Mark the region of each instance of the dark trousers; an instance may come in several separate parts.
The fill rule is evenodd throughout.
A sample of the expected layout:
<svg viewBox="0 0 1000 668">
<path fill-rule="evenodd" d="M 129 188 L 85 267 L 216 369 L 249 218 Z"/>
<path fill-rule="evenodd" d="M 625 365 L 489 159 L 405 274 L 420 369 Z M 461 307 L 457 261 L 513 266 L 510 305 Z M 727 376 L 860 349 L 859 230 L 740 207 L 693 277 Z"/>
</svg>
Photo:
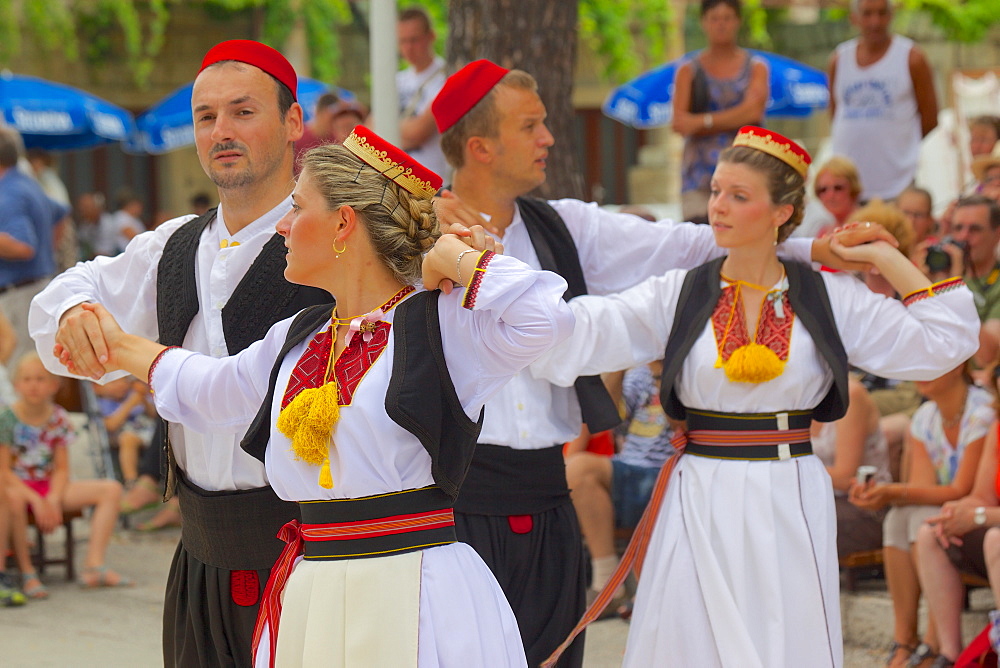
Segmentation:
<svg viewBox="0 0 1000 668">
<path fill-rule="evenodd" d="M 209 566 L 192 557 L 180 543 L 176 550 L 169 573 L 163 616 L 163 644 L 164 666 L 168 668 L 244 668 L 252 666 L 252 637 L 260 600 L 269 575 L 269 570 L 249 571 L 256 574 L 259 585 L 255 603 L 251 605 L 239 605 L 233 601 L 231 583 L 232 571 Z"/>
<path fill-rule="evenodd" d="M 528 533 L 514 533 L 507 517 L 455 512 L 458 539 L 471 545 L 480 555 L 496 577 L 512 608 L 518 623 L 529 667 L 537 667 L 565 640 L 584 612 L 586 600 L 585 565 L 580 531 L 574 507 L 568 500 L 563 504 L 531 516 L 532 527 Z M 559 659 L 558 668 L 580 668 L 583 662 L 584 638 L 582 633 Z"/>
</svg>

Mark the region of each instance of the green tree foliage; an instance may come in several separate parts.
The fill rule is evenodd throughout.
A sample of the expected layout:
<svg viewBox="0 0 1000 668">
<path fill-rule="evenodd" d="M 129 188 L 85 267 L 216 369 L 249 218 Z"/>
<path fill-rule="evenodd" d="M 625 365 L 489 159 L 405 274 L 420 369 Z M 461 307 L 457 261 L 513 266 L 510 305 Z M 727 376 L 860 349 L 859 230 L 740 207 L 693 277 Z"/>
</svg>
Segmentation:
<svg viewBox="0 0 1000 668">
<path fill-rule="evenodd" d="M 349 0 L 0 0 L 0 62 L 8 61 L 20 53 L 26 40 L 37 45 L 43 53 L 60 53 L 71 60 L 82 56 L 94 66 L 117 56 L 126 58 L 137 84 L 145 84 L 162 47 L 172 8 L 182 4 L 196 5 L 215 19 L 250 12 L 260 19 L 262 41 L 277 46 L 283 44 L 299 17 L 303 21 L 314 76 L 327 81 L 336 80 L 342 66 L 337 29 L 353 21 Z M 663 58 L 668 25 L 671 18 L 671 0 L 579 0 L 579 37 L 601 57 L 605 74 L 610 80 L 621 81 Z M 980 41 L 1000 16 L 1000 0 L 901 0 L 905 10 L 926 13 L 949 39 L 964 42 Z M 769 47 L 768 14 L 759 0 L 744 0 L 744 20 L 749 40 L 754 46 Z M 399 5 L 421 4 L 428 8 L 442 48 L 446 38 L 448 0 L 399 0 Z"/>
</svg>

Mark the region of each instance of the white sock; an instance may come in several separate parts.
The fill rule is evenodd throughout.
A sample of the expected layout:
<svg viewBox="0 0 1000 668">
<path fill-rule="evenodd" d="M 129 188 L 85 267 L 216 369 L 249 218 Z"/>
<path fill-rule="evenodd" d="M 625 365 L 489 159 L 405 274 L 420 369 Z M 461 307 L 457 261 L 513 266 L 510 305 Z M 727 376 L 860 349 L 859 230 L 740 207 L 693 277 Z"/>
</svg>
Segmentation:
<svg viewBox="0 0 1000 668">
<path fill-rule="evenodd" d="M 604 557 L 591 560 L 592 568 L 592 588 L 598 591 L 602 590 L 613 574 L 619 563 L 618 557 L 614 555 Z"/>
</svg>

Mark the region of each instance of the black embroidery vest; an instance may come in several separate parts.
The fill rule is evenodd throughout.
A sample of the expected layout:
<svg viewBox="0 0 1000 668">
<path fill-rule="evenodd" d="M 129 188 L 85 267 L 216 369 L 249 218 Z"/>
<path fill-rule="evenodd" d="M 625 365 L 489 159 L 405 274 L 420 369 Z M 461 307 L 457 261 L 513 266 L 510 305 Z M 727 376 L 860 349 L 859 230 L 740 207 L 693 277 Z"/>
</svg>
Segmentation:
<svg viewBox="0 0 1000 668">
<path fill-rule="evenodd" d="M 396 306 L 392 327 L 394 346 L 393 366 L 385 401 L 386 412 L 393 421 L 418 438 L 430 456 L 435 483 L 454 500 L 468 471 L 482 424 L 482 410 L 477 423 L 469 419 L 460 402 L 445 361 L 438 314 L 438 291 L 417 293 Z M 263 462 L 274 417 L 271 410 L 278 376 L 282 362 L 291 349 L 305 340 L 330 318 L 333 304 L 310 308 L 300 313 L 293 322 L 270 375 L 268 393 L 241 444 L 244 450 Z"/>
<path fill-rule="evenodd" d="M 844 416 L 848 405 L 848 363 L 846 354 L 835 323 L 825 284 L 820 275 L 802 263 L 783 261 L 789 285 L 788 295 L 795 315 L 810 334 L 818 350 L 833 372 L 834 382 L 827 394 L 814 409 L 814 420 L 830 423 Z M 685 408 L 676 395 L 675 383 L 682 365 L 695 341 L 701 335 L 721 296 L 720 274 L 724 256 L 688 271 L 682 286 L 672 328 L 665 352 L 661 382 L 661 404 L 668 416 L 683 421 L 686 417 Z"/>
</svg>

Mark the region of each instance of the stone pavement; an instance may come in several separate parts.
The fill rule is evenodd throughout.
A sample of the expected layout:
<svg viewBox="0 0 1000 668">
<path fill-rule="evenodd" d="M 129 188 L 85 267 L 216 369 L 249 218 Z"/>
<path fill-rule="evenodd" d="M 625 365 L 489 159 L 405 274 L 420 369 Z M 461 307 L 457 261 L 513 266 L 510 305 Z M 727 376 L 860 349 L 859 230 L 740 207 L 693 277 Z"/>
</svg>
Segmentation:
<svg viewBox="0 0 1000 668">
<path fill-rule="evenodd" d="M 108 565 L 136 580 L 136 587 L 82 591 L 76 584 L 67 582 L 62 567 L 50 567 L 43 579 L 51 592 L 49 600 L 29 602 L 24 608 L 0 609 L 0 666 L 7 668 L 118 668 L 153 667 L 161 665 L 160 640 L 160 619 L 165 579 L 180 530 L 172 529 L 156 533 L 119 530 L 109 550 Z M 843 596 L 844 611 L 851 611 L 845 629 L 848 645 L 845 651 L 847 668 L 880 667 L 891 629 L 891 611 L 884 593 L 869 593 Z M 619 619 L 597 622 L 588 630 L 585 668 L 617 668 L 621 662 L 628 625 Z M 85 549 L 85 522 L 77 520 L 77 532 L 81 537 L 78 554 Z M 148 511 L 136 519 L 143 519 L 153 512 Z M 54 551 L 62 547 L 55 540 Z"/>
</svg>

